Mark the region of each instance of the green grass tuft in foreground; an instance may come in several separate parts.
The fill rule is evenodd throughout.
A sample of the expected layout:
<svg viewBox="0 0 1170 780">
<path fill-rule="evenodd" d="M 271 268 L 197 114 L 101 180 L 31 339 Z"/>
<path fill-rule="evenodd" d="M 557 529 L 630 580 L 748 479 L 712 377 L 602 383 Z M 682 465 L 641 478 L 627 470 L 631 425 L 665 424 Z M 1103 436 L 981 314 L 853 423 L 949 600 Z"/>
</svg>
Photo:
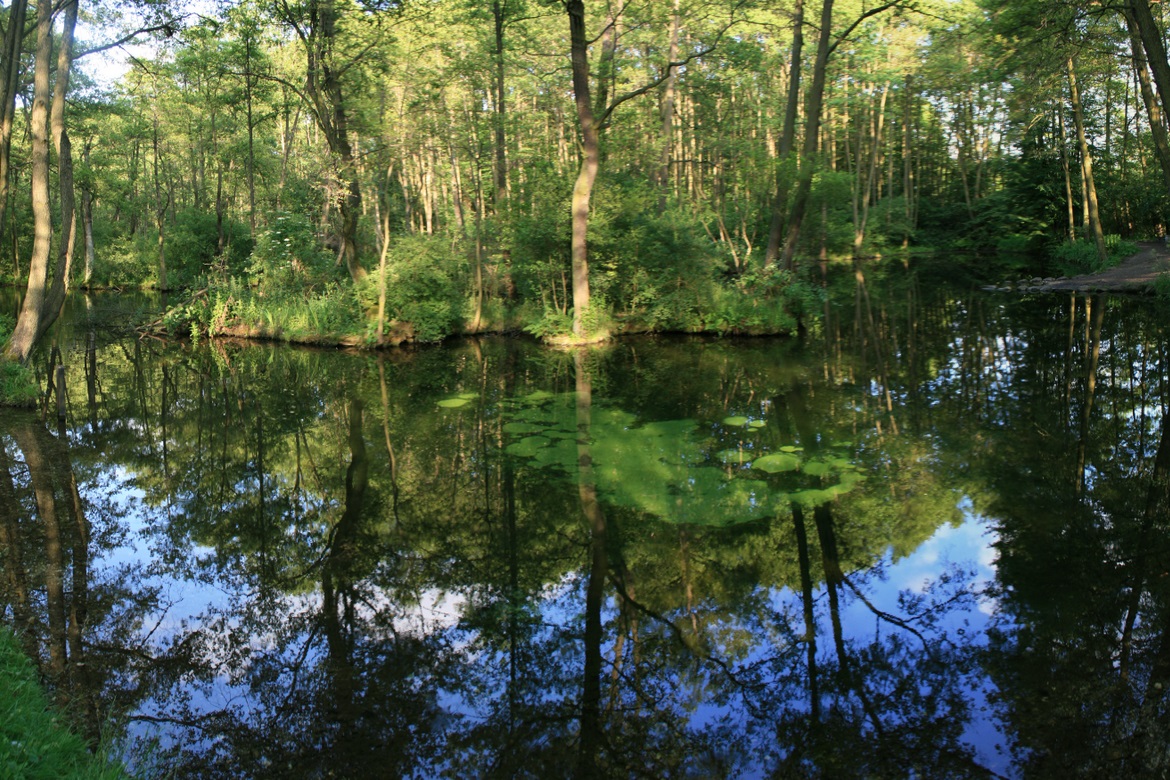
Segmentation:
<svg viewBox="0 0 1170 780">
<path fill-rule="evenodd" d="M 0 406 L 35 407 L 40 397 L 40 389 L 33 371 L 20 363 L 0 359 Z"/>
<path fill-rule="evenodd" d="M 127 777 L 122 768 L 89 751 L 84 741 L 68 729 L 59 715 L 49 708 L 46 696 L 39 683 L 31 661 L 25 656 L 15 636 L 6 628 L 0 628 L 0 777 L 32 780 L 65 778 L 81 780 L 113 780 Z"/>
</svg>

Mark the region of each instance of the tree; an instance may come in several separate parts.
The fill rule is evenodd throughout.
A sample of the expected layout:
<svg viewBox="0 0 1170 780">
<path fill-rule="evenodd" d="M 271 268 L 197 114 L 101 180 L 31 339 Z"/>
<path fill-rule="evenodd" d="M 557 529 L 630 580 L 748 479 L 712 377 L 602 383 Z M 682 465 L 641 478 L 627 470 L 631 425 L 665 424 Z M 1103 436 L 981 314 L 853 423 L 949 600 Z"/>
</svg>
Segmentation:
<svg viewBox="0 0 1170 780">
<path fill-rule="evenodd" d="M 581 140 L 581 161 L 571 200 L 571 264 L 573 315 L 573 335 L 579 340 L 590 338 L 585 328 L 585 317 L 590 305 L 590 291 L 587 238 L 591 198 L 602 161 L 602 131 L 610 121 L 615 110 L 624 103 L 649 92 L 672 78 L 677 69 L 711 53 L 727 30 L 735 23 L 742 0 L 733 3 L 728 10 L 727 21 L 717 32 L 710 43 L 681 60 L 662 63 L 657 74 L 628 91 L 610 97 L 609 90 L 614 81 L 619 17 L 609 8 L 600 38 L 600 50 L 596 75 L 590 71 L 584 0 L 562 0 L 569 21 L 571 70 L 575 106 Z M 674 31 L 673 16 L 668 28 Z M 619 14 L 629 9 L 622 7 Z"/>
</svg>

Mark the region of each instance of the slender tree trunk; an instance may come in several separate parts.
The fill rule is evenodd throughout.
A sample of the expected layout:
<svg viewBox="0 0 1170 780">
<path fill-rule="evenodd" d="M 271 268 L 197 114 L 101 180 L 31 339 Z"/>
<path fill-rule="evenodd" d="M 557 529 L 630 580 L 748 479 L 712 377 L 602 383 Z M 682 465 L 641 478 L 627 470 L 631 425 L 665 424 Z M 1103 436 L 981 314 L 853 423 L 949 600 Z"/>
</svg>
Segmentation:
<svg viewBox="0 0 1170 780">
<path fill-rule="evenodd" d="M 805 134 L 797 186 L 791 212 L 788 219 L 788 227 L 782 257 L 785 269 L 792 269 L 810 194 L 813 175 L 815 170 L 827 68 L 831 48 L 833 0 L 822 0 L 821 26 L 818 41 L 812 84 L 807 96 Z"/>
<path fill-rule="evenodd" d="M 673 122 L 675 110 L 675 98 L 678 68 L 672 64 L 669 68 L 669 74 L 665 82 L 661 104 L 660 158 L 656 179 L 656 183 L 659 188 L 659 213 L 665 213 L 667 200 L 667 189 L 670 179 L 671 150 L 673 145 Z M 680 0 L 673 0 L 673 11 L 670 37 L 668 47 L 669 62 L 678 61 L 680 24 Z"/>
<path fill-rule="evenodd" d="M 868 165 L 864 173 L 864 181 L 860 183 L 859 215 L 855 225 L 855 231 L 853 253 L 856 258 L 860 256 L 866 233 L 871 199 L 875 186 L 878 168 L 879 150 L 882 140 L 886 107 L 889 91 L 889 87 L 883 87 L 873 122 L 873 137 L 871 145 Z"/>
<path fill-rule="evenodd" d="M 1082 109 L 1072 56 L 1067 59 L 1067 72 L 1078 142 L 1081 152 L 1085 183 L 1085 195 L 1089 210 L 1089 228 L 1090 234 L 1096 245 L 1099 262 L 1103 265 L 1107 259 L 1104 237 L 1100 221 L 1097 196 L 1092 167 L 1092 157 L 1086 139 Z"/>
<path fill-rule="evenodd" d="M 495 150 L 494 168 L 495 206 L 497 212 L 502 210 L 508 194 L 506 130 L 505 75 L 504 44 L 505 22 L 504 3 L 499 0 L 493 0 L 492 7 L 494 26 L 494 101 L 493 123 Z"/>
<path fill-rule="evenodd" d="M 1067 234 L 1070 242 L 1076 242 L 1075 213 L 1075 207 L 1072 190 L 1071 169 L 1069 158 L 1067 133 L 1062 109 L 1058 107 L 1055 111 L 1058 122 L 1060 154 L 1065 187 L 1067 214 Z"/>
<path fill-rule="evenodd" d="M 795 0 L 794 11 L 794 23 L 790 71 L 783 126 L 778 151 L 778 173 L 776 179 L 776 193 L 764 262 L 766 268 L 774 265 L 779 256 L 787 212 L 788 185 L 784 169 L 791 156 L 795 138 L 795 128 L 798 111 L 802 68 L 804 0 Z"/>
<path fill-rule="evenodd" d="M 3 224 L 9 196 L 11 138 L 15 114 L 15 102 L 20 70 L 24 28 L 27 11 L 27 0 L 13 0 L 9 9 L 9 25 L 4 38 L 2 56 L 3 67 L 0 71 L 0 225 Z"/>
</svg>

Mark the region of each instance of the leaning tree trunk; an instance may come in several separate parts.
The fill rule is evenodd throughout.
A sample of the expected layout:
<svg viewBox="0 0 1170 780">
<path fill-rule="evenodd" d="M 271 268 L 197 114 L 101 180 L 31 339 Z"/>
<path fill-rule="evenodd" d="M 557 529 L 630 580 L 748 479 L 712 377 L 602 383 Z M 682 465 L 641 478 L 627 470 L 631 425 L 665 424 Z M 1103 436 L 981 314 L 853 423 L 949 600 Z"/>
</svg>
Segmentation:
<svg viewBox="0 0 1170 780">
<path fill-rule="evenodd" d="M 1146 112 L 1155 149 L 1162 171 L 1166 188 L 1170 193 L 1170 141 L 1168 137 L 1163 109 L 1154 93 L 1154 89 L 1151 83 L 1147 55 L 1142 44 L 1139 27 L 1132 7 L 1126 7 L 1125 14 L 1130 37 L 1132 60 Z"/>
<path fill-rule="evenodd" d="M 47 326 L 42 324 L 48 317 L 46 298 L 52 234 L 49 187 L 49 102 L 50 62 L 52 50 L 52 0 L 38 0 L 34 76 L 34 94 L 30 117 L 31 157 L 31 202 L 34 219 L 34 241 L 30 260 L 28 285 L 18 320 L 5 352 L 5 357 L 23 362 L 27 359 L 37 339 Z"/>
</svg>

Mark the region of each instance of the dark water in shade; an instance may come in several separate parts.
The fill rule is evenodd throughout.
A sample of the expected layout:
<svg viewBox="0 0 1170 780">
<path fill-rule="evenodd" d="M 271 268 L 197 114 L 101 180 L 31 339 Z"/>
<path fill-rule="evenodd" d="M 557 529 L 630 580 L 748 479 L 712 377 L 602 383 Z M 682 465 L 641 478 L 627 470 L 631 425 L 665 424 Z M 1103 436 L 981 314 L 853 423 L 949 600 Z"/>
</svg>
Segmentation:
<svg viewBox="0 0 1170 780">
<path fill-rule="evenodd" d="M 126 296 L 76 300 L 58 336 L 68 375 L 68 416 L 63 424 L 14 411 L 0 414 L 0 616 L 19 631 L 51 691 L 84 735 L 114 743 L 138 774 L 164 777 L 1152 777 L 1170 772 L 1170 455 L 1166 311 L 1152 300 L 1094 297 L 1007 298 L 947 287 L 930 272 L 837 281 L 831 317 L 804 340 L 637 338 L 579 355 L 497 338 L 372 355 L 221 343 L 173 344 L 138 338 L 124 327 L 142 302 Z"/>
</svg>

